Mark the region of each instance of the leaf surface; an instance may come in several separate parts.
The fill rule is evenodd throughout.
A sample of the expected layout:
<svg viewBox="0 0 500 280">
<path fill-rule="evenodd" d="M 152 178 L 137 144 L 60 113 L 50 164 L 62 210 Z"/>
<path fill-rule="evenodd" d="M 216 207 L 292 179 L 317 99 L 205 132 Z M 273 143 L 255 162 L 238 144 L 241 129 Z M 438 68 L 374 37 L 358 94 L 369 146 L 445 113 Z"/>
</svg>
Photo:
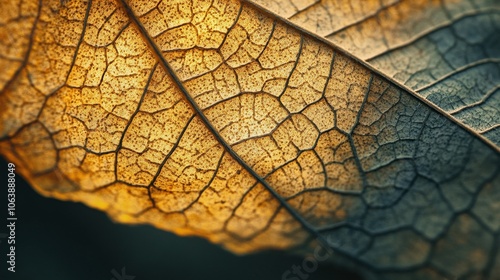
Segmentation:
<svg viewBox="0 0 500 280">
<path fill-rule="evenodd" d="M 436 1 L 432 0 L 370 1 L 355 0 L 351 1 L 328 0 L 308 1 L 278 0 L 273 1 L 251 0 L 277 13 L 304 28 L 320 35 L 367 61 L 378 69 L 409 87 L 497 146 L 500 147 L 500 47 L 500 3 L 496 0 L 484 0 L 476 1 L 456 0 Z"/>
<path fill-rule="evenodd" d="M 1 31 L 18 45 L 26 60 L 7 57 L 1 61 L 8 70 L 0 97 L 0 150 L 3 155 L 18 165 L 20 171 L 40 193 L 61 199 L 79 201 L 107 212 L 115 220 L 126 223 L 147 223 L 178 234 L 202 236 L 237 253 L 247 253 L 269 248 L 288 249 L 307 245 L 314 237 L 335 252 L 334 261 L 362 268 L 367 274 L 388 277 L 458 277 L 472 275 L 492 276 L 497 265 L 499 223 L 497 199 L 500 194 L 500 158 L 497 151 L 427 103 L 348 54 L 252 5 L 234 0 L 216 1 L 69 1 L 23 2 L 19 9 L 5 11 L 11 19 Z M 17 41 L 6 28 L 12 21 L 33 31 Z"/>
</svg>

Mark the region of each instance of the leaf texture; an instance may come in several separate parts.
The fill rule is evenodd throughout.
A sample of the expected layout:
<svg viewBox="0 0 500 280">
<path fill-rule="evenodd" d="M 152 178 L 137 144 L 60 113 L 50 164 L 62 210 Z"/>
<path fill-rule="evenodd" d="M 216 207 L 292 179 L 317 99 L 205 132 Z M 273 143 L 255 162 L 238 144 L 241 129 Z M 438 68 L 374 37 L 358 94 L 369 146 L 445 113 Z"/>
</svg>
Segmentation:
<svg viewBox="0 0 500 280">
<path fill-rule="evenodd" d="M 308 1 L 279 0 L 275 1 L 251 0 L 272 10 L 302 27 L 323 36 L 362 59 L 366 60 L 386 74 L 401 82 L 441 108 L 458 120 L 499 147 L 500 143 L 500 26 L 500 2 L 496 0 L 481 0 L 477 1 L 455 0 L 436 1 L 432 0 L 370 1 L 346 1 L 330 0 Z"/>
<path fill-rule="evenodd" d="M 0 26 L 3 49 L 17 48 L 0 60 L 3 69 L 0 100 L 0 150 L 41 194 L 61 199 L 79 201 L 107 212 L 115 220 L 126 223 L 147 223 L 178 234 L 202 236 L 237 253 L 252 252 L 268 248 L 289 249 L 307 245 L 315 238 L 335 252 L 334 261 L 359 267 L 367 275 L 386 278 L 411 277 L 491 277 L 499 266 L 499 235 L 500 157 L 497 151 L 427 103 L 343 51 L 246 2 L 221 0 L 217 1 L 25 1 L 3 12 L 6 23 Z M 11 31 L 17 24 L 31 31 L 12 36 Z"/>
</svg>

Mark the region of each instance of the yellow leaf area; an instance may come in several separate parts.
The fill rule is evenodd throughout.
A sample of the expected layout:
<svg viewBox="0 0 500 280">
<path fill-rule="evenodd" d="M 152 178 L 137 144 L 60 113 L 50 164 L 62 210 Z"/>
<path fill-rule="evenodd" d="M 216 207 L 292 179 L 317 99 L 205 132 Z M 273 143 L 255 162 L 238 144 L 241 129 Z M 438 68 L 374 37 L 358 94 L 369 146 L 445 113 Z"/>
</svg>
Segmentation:
<svg viewBox="0 0 500 280">
<path fill-rule="evenodd" d="M 205 1 L 76 1 L 26 1 L 2 12 L 6 23 L 0 26 L 3 48 L 15 47 L 26 55 L 13 53 L 0 61 L 3 70 L 0 100 L 0 151 L 41 194 L 61 199 L 78 201 L 107 212 L 115 220 L 126 223 L 147 223 L 178 234 L 204 237 L 237 253 L 246 253 L 268 248 L 283 249 L 296 247 L 320 236 L 340 253 L 376 268 L 420 268 L 431 262 L 436 270 L 459 274 L 482 270 L 487 264 L 494 231 L 500 226 L 498 219 L 480 214 L 492 210 L 489 203 L 479 203 L 479 209 L 470 205 L 474 194 L 479 202 L 498 192 L 500 158 L 488 146 L 415 97 L 330 45 L 302 32 L 248 4 L 233 0 Z M 469 238 L 477 239 L 470 249 L 477 257 L 475 261 L 455 266 L 445 256 L 453 255 L 455 242 L 464 242 Z M 32 28 L 32 32 L 11 34 L 16 25 Z M 458 228 L 463 234 L 444 235 L 451 228 Z M 356 246 L 341 238 L 357 238 Z M 453 200 L 456 195 L 463 195 L 463 199 Z M 348 244 L 340 249 L 337 242 Z"/>
</svg>

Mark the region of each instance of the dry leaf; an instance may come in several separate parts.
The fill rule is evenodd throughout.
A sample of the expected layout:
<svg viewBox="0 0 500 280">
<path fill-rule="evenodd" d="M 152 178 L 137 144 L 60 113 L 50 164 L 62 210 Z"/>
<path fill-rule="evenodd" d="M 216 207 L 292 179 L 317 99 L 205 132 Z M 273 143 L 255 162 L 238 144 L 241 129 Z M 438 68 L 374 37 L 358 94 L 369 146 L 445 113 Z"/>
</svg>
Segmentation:
<svg viewBox="0 0 500 280">
<path fill-rule="evenodd" d="M 76 1 L 25 1 L 20 4 L 3 1 L 0 28 L 2 40 L 0 99 L 0 151 L 9 160 L 16 163 L 20 172 L 42 194 L 60 199 L 78 201 L 107 212 L 113 219 L 125 223 L 147 223 L 178 234 L 204 237 L 236 253 L 247 253 L 269 248 L 288 249 L 304 246 L 314 239 L 334 250 L 334 262 L 349 263 L 367 274 L 386 277 L 450 277 L 498 275 L 498 250 L 500 165 L 498 149 L 427 102 L 357 59 L 315 36 L 302 31 L 258 7 L 234 0 L 206 1 Z"/>
</svg>

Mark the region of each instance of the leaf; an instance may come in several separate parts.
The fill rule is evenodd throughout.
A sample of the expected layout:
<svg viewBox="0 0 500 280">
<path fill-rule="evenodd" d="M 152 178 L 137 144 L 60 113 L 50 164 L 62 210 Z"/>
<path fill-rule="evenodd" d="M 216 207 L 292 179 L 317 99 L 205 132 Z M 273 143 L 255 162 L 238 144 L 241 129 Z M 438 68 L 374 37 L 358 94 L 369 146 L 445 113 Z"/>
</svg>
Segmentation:
<svg viewBox="0 0 500 280">
<path fill-rule="evenodd" d="M 125 223 L 147 223 L 178 234 L 202 236 L 236 253 L 246 253 L 266 249 L 292 249 L 310 245 L 312 238 L 335 251 L 334 262 L 355 267 L 368 275 L 386 277 L 433 277 L 491 276 L 497 273 L 499 220 L 496 200 L 500 194 L 500 159 L 498 151 L 427 102 L 352 56 L 315 36 L 302 31 L 273 15 L 246 2 L 222 0 L 218 1 L 113 2 L 109 1 L 28 1 L 4 11 L 6 24 L 0 26 L 2 37 L 24 53 L 2 57 L 1 63 L 6 72 L 0 97 L 0 151 L 41 194 L 61 199 L 79 201 L 107 212 L 114 220 Z M 17 39 L 10 30 L 16 24 L 30 30 Z"/>
<path fill-rule="evenodd" d="M 332 0 L 310 1 L 275 0 L 276 1 L 251 0 L 272 10 L 302 27 L 323 36 L 368 62 L 384 73 L 396 79 L 441 108 L 455 118 L 499 147 L 500 143 L 500 74 L 499 70 L 500 64 L 500 6 L 498 0 L 465 1 L 461 0 L 441 1 L 412 1 L 408 0 L 396 1 L 344 1 Z"/>
</svg>

